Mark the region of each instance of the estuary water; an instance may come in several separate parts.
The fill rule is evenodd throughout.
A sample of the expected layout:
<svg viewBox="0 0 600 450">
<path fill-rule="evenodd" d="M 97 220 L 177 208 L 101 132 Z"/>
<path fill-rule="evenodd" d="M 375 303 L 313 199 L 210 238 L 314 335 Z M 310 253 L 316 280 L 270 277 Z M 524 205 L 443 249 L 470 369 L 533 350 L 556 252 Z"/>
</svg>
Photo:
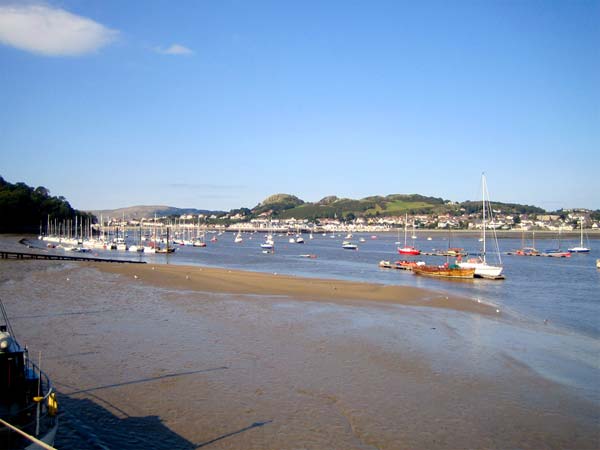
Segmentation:
<svg viewBox="0 0 600 450">
<path fill-rule="evenodd" d="M 351 240 L 359 246 L 356 251 L 341 249 L 345 235 L 315 235 L 311 241 L 306 234 L 304 244 L 289 243 L 288 236 L 275 236 L 275 252 L 265 254 L 259 245 L 265 240 L 262 233 L 245 234 L 242 243 L 234 243 L 232 232 L 218 236 L 218 242 L 208 242 L 205 248 L 179 246 L 174 254 L 141 254 L 125 252 L 94 250 L 94 256 L 121 259 L 137 259 L 151 263 L 198 265 L 309 277 L 328 278 L 422 287 L 455 293 L 496 305 L 503 311 L 521 320 L 557 327 L 594 338 L 600 338 L 600 270 L 596 269 L 595 262 L 600 256 L 600 239 L 596 237 L 586 242 L 591 251 L 587 254 L 574 254 L 569 258 L 511 256 L 503 254 L 522 247 L 521 238 L 498 239 L 506 279 L 501 281 L 479 279 L 464 281 L 440 280 L 420 277 L 406 271 L 378 268 L 380 260 L 395 261 L 406 257 L 397 253 L 397 236 L 393 234 L 354 234 Z M 449 235 L 437 233 L 423 236 L 409 243 L 426 252 L 454 247 L 464 248 L 471 255 L 480 253 L 482 244 L 475 235 Z M 536 245 L 540 251 L 557 245 L 553 239 L 537 239 Z M 447 258 L 434 256 L 413 257 L 431 264 L 443 264 Z M 562 249 L 578 243 L 574 240 L 562 242 Z M 494 263 L 495 255 L 490 254 L 488 241 L 488 262 Z M 311 259 L 304 255 L 315 255 Z"/>
</svg>

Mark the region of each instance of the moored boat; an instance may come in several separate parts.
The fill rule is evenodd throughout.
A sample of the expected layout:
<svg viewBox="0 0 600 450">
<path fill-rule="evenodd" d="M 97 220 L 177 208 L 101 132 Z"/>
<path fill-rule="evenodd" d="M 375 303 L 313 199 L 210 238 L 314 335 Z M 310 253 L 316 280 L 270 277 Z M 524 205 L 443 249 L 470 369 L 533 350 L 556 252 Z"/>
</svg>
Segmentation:
<svg viewBox="0 0 600 450">
<path fill-rule="evenodd" d="M 475 268 L 463 268 L 453 264 L 451 265 L 435 266 L 427 265 L 415 266 L 411 268 L 414 274 L 425 276 L 443 278 L 466 279 L 472 279 L 475 275 Z"/>
<path fill-rule="evenodd" d="M 408 255 L 420 255 L 421 252 L 416 247 L 407 245 L 407 227 L 408 217 L 406 213 L 405 219 L 404 240 L 404 246 L 402 247 L 398 247 L 398 252 L 399 254 Z M 414 222 L 413 225 L 414 227 Z"/>
<path fill-rule="evenodd" d="M 511 252 L 507 252 L 507 254 L 517 256 L 540 256 L 541 254 L 538 250 L 532 247 L 524 247 Z"/>
<path fill-rule="evenodd" d="M 420 250 L 419 250 L 414 247 L 410 246 L 406 246 L 404 247 L 400 247 L 398 248 L 398 252 L 399 254 L 410 255 L 420 255 Z"/>
<path fill-rule="evenodd" d="M 563 251 L 559 249 L 549 249 L 540 254 L 541 256 L 552 257 L 563 258 L 567 258 L 571 257 L 571 253 L 567 251 Z"/>
<path fill-rule="evenodd" d="M 492 265 L 487 262 L 486 233 L 486 214 L 493 220 L 490 204 L 485 175 L 482 173 L 482 237 L 478 240 L 483 243 L 481 255 L 477 258 L 472 258 L 464 262 L 458 262 L 458 266 L 465 269 L 475 269 L 475 276 L 484 278 L 497 279 L 503 279 L 502 273 L 503 269 L 497 237 L 495 232 L 495 228 L 492 228 L 494 241 L 494 253 L 496 254 L 497 264 Z"/>
<path fill-rule="evenodd" d="M 0 309 L 3 321 L 0 321 L 0 449 L 38 449 L 43 447 L 39 443 L 47 444 L 45 448 L 53 444 L 58 427 L 58 406 L 55 392 L 49 379 L 45 373 L 29 359 L 27 348 L 22 347 L 16 339 L 1 300 Z"/>
<path fill-rule="evenodd" d="M 399 260 L 394 263 L 396 268 L 398 269 L 405 270 L 413 270 L 414 267 L 424 266 L 425 262 L 421 261 L 403 260 Z"/>
<path fill-rule="evenodd" d="M 271 232 L 269 232 L 265 237 L 265 242 L 261 244 L 260 245 L 261 248 L 266 249 L 273 249 L 275 244 L 274 239 L 274 238 Z"/>
<path fill-rule="evenodd" d="M 583 241 L 583 218 L 579 220 L 580 224 L 580 232 L 581 230 L 580 238 L 580 242 L 579 246 L 576 246 L 568 249 L 569 252 L 574 253 L 589 253 L 590 249 L 584 246 Z"/>
<path fill-rule="evenodd" d="M 352 243 L 349 241 L 345 241 L 342 244 L 342 248 L 344 249 L 355 250 L 359 249 L 357 245 Z"/>
</svg>

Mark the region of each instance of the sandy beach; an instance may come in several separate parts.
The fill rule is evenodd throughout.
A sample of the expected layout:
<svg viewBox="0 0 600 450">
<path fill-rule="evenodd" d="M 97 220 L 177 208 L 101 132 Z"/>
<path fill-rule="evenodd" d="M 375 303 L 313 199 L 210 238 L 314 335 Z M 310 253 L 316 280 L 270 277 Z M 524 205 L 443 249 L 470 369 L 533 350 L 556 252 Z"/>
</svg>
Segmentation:
<svg viewBox="0 0 600 450">
<path fill-rule="evenodd" d="M 319 301 L 338 302 L 357 300 L 450 309 L 481 314 L 497 314 L 494 306 L 476 302 L 463 297 L 412 287 L 374 284 L 335 280 L 295 277 L 286 275 L 191 266 L 156 264 L 134 265 L 96 263 L 91 266 L 102 271 L 121 275 L 148 283 L 156 286 L 204 292 L 231 294 L 245 294 L 292 297 L 296 299 Z"/>
<path fill-rule="evenodd" d="M 496 335 L 509 326 L 494 308 L 468 299 L 421 289 L 182 266 L 72 263 L 41 261 L 0 261 L 0 292 L 18 338 L 36 355 L 41 351 L 42 364 L 58 389 L 64 414 L 57 442 L 57 448 L 172 449 L 352 449 L 565 448 L 588 449 L 599 448 L 598 405 L 576 389 L 545 378 L 493 343 Z"/>
</svg>

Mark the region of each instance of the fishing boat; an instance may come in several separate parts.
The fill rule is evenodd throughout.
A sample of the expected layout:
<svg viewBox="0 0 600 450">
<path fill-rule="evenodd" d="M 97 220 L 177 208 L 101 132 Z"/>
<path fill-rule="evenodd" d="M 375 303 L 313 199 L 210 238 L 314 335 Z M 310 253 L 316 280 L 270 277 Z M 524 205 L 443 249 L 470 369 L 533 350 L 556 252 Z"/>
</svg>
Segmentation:
<svg viewBox="0 0 600 450">
<path fill-rule="evenodd" d="M 22 347 L 16 339 L 3 304 L 0 299 L 0 310 L 2 317 L 0 324 L 0 449 L 23 449 L 30 450 L 44 448 L 51 448 L 58 428 L 58 405 L 53 387 L 48 377 L 29 357 L 27 348 Z"/>
<path fill-rule="evenodd" d="M 498 265 L 490 265 L 487 261 L 486 232 L 486 224 L 487 220 L 486 213 L 492 220 L 492 211 L 490 205 L 486 181 L 485 174 L 482 174 L 482 235 L 480 239 L 482 243 L 482 250 L 481 255 L 477 258 L 471 258 L 464 262 L 459 262 L 458 267 L 465 269 L 475 269 L 475 276 L 484 278 L 497 279 L 502 279 L 502 275 L 503 268 L 495 230 L 496 229 L 492 228 L 495 247 L 495 253 L 498 261 Z"/>
<path fill-rule="evenodd" d="M 474 278 L 476 270 L 475 268 L 462 268 L 455 264 L 446 264 L 441 266 L 423 265 L 412 267 L 412 271 L 417 275 L 441 278 L 466 279 L 470 279 Z"/>
<path fill-rule="evenodd" d="M 413 246 L 409 246 L 407 243 L 407 226 L 408 218 L 407 213 L 405 219 L 404 241 L 404 245 L 403 247 L 399 247 L 398 250 L 399 254 L 408 255 L 420 255 L 420 250 L 419 250 Z"/>
<path fill-rule="evenodd" d="M 568 249 L 569 252 L 574 253 L 589 253 L 590 249 L 586 247 L 584 247 L 583 242 L 583 219 L 580 219 L 580 232 L 581 230 L 580 239 L 580 245 Z"/>
</svg>

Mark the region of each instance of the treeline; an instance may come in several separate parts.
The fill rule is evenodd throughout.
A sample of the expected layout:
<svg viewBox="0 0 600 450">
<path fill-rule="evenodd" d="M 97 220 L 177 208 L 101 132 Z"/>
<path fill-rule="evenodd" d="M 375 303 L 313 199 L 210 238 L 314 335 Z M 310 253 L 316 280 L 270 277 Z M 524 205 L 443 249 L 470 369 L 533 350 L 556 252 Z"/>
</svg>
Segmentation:
<svg viewBox="0 0 600 450">
<path fill-rule="evenodd" d="M 42 186 L 34 188 L 22 182 L 12 184 L 0 176 L 0 233 L 38 233 L 42 224 L 44 229 L 49 215 L 52 220 L 56 219 L 59 221 L 73 219 L 77 216 L 94 218 L 90 214 L 81 212 L 72 208 L 68 201 L 62 196 L 51 196 L 49 190 Z"/>
</svg>

